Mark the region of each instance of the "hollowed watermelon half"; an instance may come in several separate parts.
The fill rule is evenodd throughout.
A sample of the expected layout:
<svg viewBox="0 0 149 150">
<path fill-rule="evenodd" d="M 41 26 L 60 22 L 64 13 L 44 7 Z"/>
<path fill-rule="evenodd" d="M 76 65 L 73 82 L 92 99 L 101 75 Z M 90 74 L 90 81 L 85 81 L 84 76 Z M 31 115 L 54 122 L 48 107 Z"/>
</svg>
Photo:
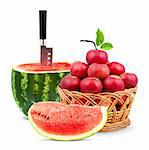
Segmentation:
<svg viewBox="0 0 149 150">
<path fill-rule="evenodd" d="M 31 106 L 28 113 L 28 116 L 31 123 L 38 133 L 39 133 L 43 136 L 49 139 L 60 140 L 65 140 L 63 141 L 72 140 L 79 140 L 90 136 L 102 129 L 105 124 L 107 120 L 107 107 L 101 106 L 102 107 L 96 106 L 86 106 L 74 104 L 72 105 L 65 105 L 59 102 L 38 102 Z"/>
<path fill-rule="evenodd" d="M 47 100 L 59 101 L 59 97 L 56 88 L 59 83 L 60 79 L 64 76 L 69 73 L 70 65 L 69 63 L 53 63 L 53 65 L 51 66 L 43 66 L 37 63 L 32 63 L 34 64 L 24 64 L 18 65 L 12 68 L 12 89 L 15 100 L 21 111 L 26 115 L 30 106 L 35 102 L 42 101 L 49 101 Z"/>
</svg>

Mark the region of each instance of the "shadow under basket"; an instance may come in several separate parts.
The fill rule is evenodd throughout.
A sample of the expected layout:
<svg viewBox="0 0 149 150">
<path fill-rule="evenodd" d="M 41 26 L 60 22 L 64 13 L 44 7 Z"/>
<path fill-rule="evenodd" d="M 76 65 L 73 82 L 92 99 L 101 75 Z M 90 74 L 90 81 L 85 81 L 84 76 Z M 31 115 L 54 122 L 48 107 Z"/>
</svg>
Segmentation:
<svg viewBox="0 0 149 150">
<path fill-rule="evenodd" d="M 137 88 L 125 89 L 127 90 L 122 91 L 118 91 L 113 93 L 107 92 L 100 93 L 98 94 L 88 93 L 84 93 L 76 91 L 70 91 L 65 89 L 61 89 L 58 85 L 58 90 L 61 100 L 62 103 L 67 104 L 77 104 L 89 106 L 95 106 L 93 105 L 104 106 L 108 106 L 108 118 L 106 123 L 102 130 L 99 132 L 107 132 L 117 130 L 123 128 L 124 128 L 130 125 L 130 121 L 128 117 L 130 112 L 131 108 L 136 92 Z"/>
</svg>

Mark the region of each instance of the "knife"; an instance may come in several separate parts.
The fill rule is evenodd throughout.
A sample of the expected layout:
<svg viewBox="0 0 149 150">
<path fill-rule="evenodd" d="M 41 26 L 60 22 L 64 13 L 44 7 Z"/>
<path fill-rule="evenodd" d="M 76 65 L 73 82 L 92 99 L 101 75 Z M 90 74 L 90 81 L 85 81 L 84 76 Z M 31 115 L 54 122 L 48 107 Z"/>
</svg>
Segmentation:
<svg viewBox="0 0 149 150">
<path fill-rule="evenodd" d="M 45 10 L 40 10 L 39 13 L 39 24 L 40 30 L 39 28 L 40 32 L 40 50 L 41 48 L 40 57 L 40 61 L 41 65 L 48 66 L 48 65 L 52 65 L 52 55 L 53 49 L 51 48 L 47 48 L 46 45 L 46 29 L 47 15 L 47 11 Z"/>
</svg>

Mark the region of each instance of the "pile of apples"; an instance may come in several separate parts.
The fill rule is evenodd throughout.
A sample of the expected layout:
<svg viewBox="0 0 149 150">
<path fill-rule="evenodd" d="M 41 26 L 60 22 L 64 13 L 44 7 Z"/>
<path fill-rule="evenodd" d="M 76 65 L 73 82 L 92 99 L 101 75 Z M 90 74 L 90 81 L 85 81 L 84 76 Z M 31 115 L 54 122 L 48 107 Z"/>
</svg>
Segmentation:
<svg viewBox="0 0 149 150">
<path fill-rule="evenodd" d="M 121 63 L 117 62 L 109 62 L 108 60 L 108 56 L 106 52 L 102 50 L 90 50 L 86 55 L 86 59 L 87 63 L 86 63 L 79 61 L 74 62 L 71 66 L 70 73 L 70 74 L 62 78 L 60 82 L 60 86 L 62 89 L 66 89 L 70 91 L 80 91 L 86 93 L 93 93 L 108 92 L 112 92 L 121 91 L 129 88 L 133 88 L 137 86 L 138 79 L 136 75 L 131 73 L 127 73 L 125 72 L 125 68 Z"/>
</svg>

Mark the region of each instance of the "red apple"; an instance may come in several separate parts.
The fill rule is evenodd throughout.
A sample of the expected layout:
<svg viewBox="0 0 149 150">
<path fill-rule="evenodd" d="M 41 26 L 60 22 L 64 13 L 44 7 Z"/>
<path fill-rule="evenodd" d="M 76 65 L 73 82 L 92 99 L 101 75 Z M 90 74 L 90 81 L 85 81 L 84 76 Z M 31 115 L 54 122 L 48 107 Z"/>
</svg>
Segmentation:
<svg viewBox="0 0 149 150">
<path fill-rule="evenodd" d="M 138 83 L 138 79 L 136 75 L 131 73 L 125 73 L 121 75 L 121 77 L 125 84 L 125 88 L 132 88 L 136 87 L 137 83 Z"/>
<path fill-rule="evenodd" d="M 88 93 L 100 93 L 102 90 L 102 83 L 98 78 L 94 77 L 88 77 L 84 78 L 83 80 L 81 80 L 80 84 L 80 88 L 81 92 Z"/>
<path fill-rule="evenodd" d="M 88 65 L 86 63 L 79 61 L 74 62 L 71 66 L 71 70 L 70 68 L 71 75 L 76 76 L 80 78 L 83 78 L 87 76 Z"/>
<path fill-rule="evenodd" d="M 61 79 L 60 83 L 60 87 L 63 89 L 66 89 L 71 91 L 75 91 L 79 89 L 80 79 L 77 77 L 75 76 L 71 76 L 70 74 L 65 76 Z"/>
<path fill-rule="evenodd" d="M 91 77 L 96 77 L 102 80 L 107 77 L 110 73 L 109 67 L 105 64 L 100 64 L 94 63 L 90 65 L 88 69 L 88 76 Z"/>
<path fill-rule="evenodd" d="M 97 63 L 102 64 L 106 64 L 108 60 L 108 56 L 106 52 L 101 50 L 92 50 L 88 51 L 88 52 L 86 56 L 86 60 L 88 64 Z"/>
<path fill-rule="evenodd" d="M 125 85 L 122 79 L 118 76 L 114 75 L 112 75 L 108 76 L 108 77 L 104 79 L 103 84 L 104 90 L 110 92 L 112 92 L 121 91 L 125 89 Z"/>
<path fill-rule="evenodd" d="M 125 72 L 125 67 L 121 64 L 117 62 L 112 62 L 108 64 L 110 70 L 110 74 L 115 75 L 119 75 Z"/>
</svg>

